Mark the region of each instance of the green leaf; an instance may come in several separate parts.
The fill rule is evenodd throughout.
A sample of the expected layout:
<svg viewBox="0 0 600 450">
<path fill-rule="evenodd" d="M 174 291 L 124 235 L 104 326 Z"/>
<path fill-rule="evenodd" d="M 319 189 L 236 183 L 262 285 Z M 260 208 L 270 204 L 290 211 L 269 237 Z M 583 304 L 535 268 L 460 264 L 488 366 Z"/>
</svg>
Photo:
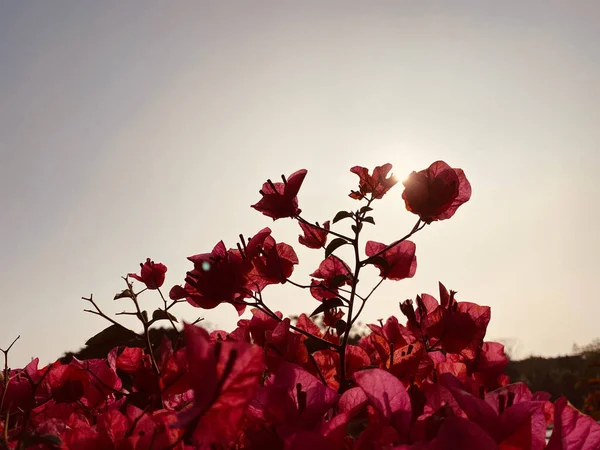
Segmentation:
<svg viewBox="0 0 600 450">
<path fill-rule="evenodd" d="M 133 298 L 133 295 L 129 289 L 126 289 L 121 292 L 122 293 L 118 293 L 114 296 L 114 300 L 116 300 L 122 298 Z"/>
<path fill-rule="evenodd" d="M 362 230 L 362 223 L 359 222 L 357 225 L 352 225 L 351 228 L 354 233 L 357 234 Z"/>
<path fill-rule="evenodd" d="M 369 420 L 365 415 L 362 414 L 356 417 L 355 417 L 348 422 L 346 426 L 346 431 L 349 436 L 356 440 L 368 426 Z M 373 366 L 373 368 L 377 368 L 379 366 Z"/>
<path fill-rule="evenodd" d="M 339 221 L 346 218 L 352 217 L 353 215 L 351 212 L 347 211 L 339 211 L 335 216 L 332 222 L 334 224 Z"/>
<path fill-rule="evenodd" d="M 61 447 L 62 441 L 58 436 L 50 434 L 45 434 L 41 435 L 35 434 L 26 434 L 23 440 L 25 447 L 32 447 L 37 445 L 41 445 L 45 448 L 49 448 L 48 447 L 57 449 Z"/>
<path fill-rule="evenodd" d="M 308 338 L 304 340 L 304 343 L 309 353 L 313 353 L 317 351 L 322 350 L 329 349 L 331 346 L 313 337 L 306 337 Z"/>
<path fill-rule="evenodd" d="M 147 323 L 148 321 L 148 312 L 144 310 L 145 311 L 137 312 L 134 315 L 143 323 Z"/>
<path fill-rule="evenodd" d="M 342 238 L 336 238 L 331 241 L 327 246 L 325 252 L 325 258 L 326 258 L 332 254 L 336 249 L 348 243 L 347 242 L 346 240 Z"/>
<path fill-rule="evenodd" d="M 368 365 L 370 366 L 365 366 L 358 369 L 358 371 L 368 370 L 377 368 L 380 366 L 374 365 Z"/>
<path fill-rule="evenodd" d="M 389 269 L 389 265 L 387 261 L 381 256 L 374 256 L 376 257 L 371 257 L 365 260 L 365 265 L 366 265 L 370 264 L 379 266 L 384 270 L 382 271 L 387 272 Z"/>
<path fill-rule="evenodd" d="M 342 306 L 343 304 L 342 300 L 339 298 L 331 298 L 325 300 L 311 313 L 310 317 L 312 317 L 327 310 L 331 309 L 335 307 Z"/>
<path fill-rule="evenodd" d="M 329 287 L 333 289 L 337 288 L 344 284 L 348 279 L 348 276 L 343 274 L 339 274 L 339 275 L 334 276 L 331 280 L 329 284 L 330 285 Z"/>
<path fill-rule="evenodd" d="M 347 325 L 346 321 L 342 320 L 344 319 L 340 319 L 336 321 L 335 325 L 336 331 L 338 336 L 340 336 L 346 331 Z"/>
<path fill-rule="evenodd" d="M 363 223 L 364 222 L 367 222 L 372 224 L 375 225 L 375 222 L 373 217 L 369 216 L 362 218 Z"/>
<path fill-rule="evenodd" d="M 174 322 L 178 322 L 177 318 L 168 312 L 162 309 L 156 309 L 152 314 L 152 320 L 153 322 L 159 320 L 171 320 Z"/>
<path fill-rule="evenodd" d="M 96 346 L 108 343 L 118 343 L 123 341 L 127 341 L 133 338 L 137 338 L 139 336 L 136 333 L 122 326 L 123 325 L 113 324 L 91 338 L 84 344 L 87 346 Z"/>
</svg>

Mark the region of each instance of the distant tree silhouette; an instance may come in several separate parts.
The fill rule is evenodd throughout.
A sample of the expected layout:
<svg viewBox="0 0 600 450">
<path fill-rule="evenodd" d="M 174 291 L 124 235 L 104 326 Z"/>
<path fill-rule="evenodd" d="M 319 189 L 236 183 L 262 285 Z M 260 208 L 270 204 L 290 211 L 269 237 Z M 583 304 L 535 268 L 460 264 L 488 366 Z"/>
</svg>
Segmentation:
<svg viewBox="0 0 600 450">
<path fill-rule="evenodd" d="M 550 393 L 554 401 L 563 394 L 574 406 L 600 421 L 600 340 L 595 340 L 590 344 L 582 347 L 574 346 L 574 350 L 579 350 L 576 354 L 552 358 L 532 357 L 517 361 L 509 361 L 506 371 L 512 382 L 522 381 L 526 383 L 532 391 L 544 391 Z"/>
<path fill-rule="evenodd" d="M 74 357 L 81 360 L 100 358 L 105 358 L 112 349 L 116 347 L 145 347 L 146 343 L 145 338 L 141 335 L 131 332 L 123 328 L 120 330 L 112 326 L 88 340 L 85 346 L 76 352 L 66 352 L 59 360 L 64 364 L 69 363 Z M 168 328 L 150 328 L 150 341 L 153 348 L 159 347 L 165 335 L 174 345 L 179 339 L 183 340 L 183 333 L 179 335 L 172 327 Z"/>
</svg>

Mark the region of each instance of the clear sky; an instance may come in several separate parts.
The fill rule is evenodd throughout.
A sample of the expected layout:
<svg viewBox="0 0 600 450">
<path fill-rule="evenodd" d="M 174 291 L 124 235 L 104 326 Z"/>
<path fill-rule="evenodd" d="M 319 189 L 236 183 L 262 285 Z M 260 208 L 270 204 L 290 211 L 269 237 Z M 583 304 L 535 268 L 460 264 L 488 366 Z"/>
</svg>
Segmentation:
<svg viewBox="0 0 600 450">
<path fill-rule="evenodd" d="M 397 302 L 424 292 L 437 295 L 438 279 L 459 292 L 458 299 L 493 307 L 488 339 L 517 339 L 521 354 L 555 355 L 569 352 L 574 342 L 582 345 L 599 336 L 600 170 L 600 4 L 595 1 L 430 1 L 263 1 L 241 2 L 83 1 L 21 2 L 0 0 L 0 347 L 5 348 L 18 333 L 22 338 L 11 353 L 12 366 L 23 365 L 36 355 L 46 364 L 68 350 L 75 350 L 109 323 L 82 311 L 86 305 L 79 297 L 92 294 L 108 313 L 130 306 L 111 297 L 123 288 L 121 276 L 138 269 L 147 256 L 168 265 L 166 288 L 182 282 L 191 265 L 185 257 L 210 251 L 221 238 L 232 248 L 240 232 L 248 236 L 269 225 L 277 239 L 296 245 L 301 262 L 293 278 L 300 283 L 319 265 L 321 253 L 297 247 L 298 226 L 290 220 L 273 221 L 251 209 L 263 181 L 304 167 L 309 171 L 298 200 L 306 218 L 323 222 L 341 209 L 358 205 L 346 195 L 357 186 L 357 177 L 348 171 L 354 165 L 373 167 L 390 161 L 400 179 L 440 158 L 465 171 L 473 187 L 473 198 L 450 220 L 433 224 L 415 237 L 419 266 L 413 280 L 385 283 L 365 308 L 365 322 L 400 314 Z M 366 237 L 389 243 L 409 230 L 416 218 L 404 210 L 399 185 L 375 207 L 376 223 Z M 278 286 L 264 291 L 267 303 L 289 315 L 314 309 L 316 301 L 292 286 Z M 207 312 L 181 304 L 174 313 L 190 321 L 201 315 L 218 328 L 233 329 L 238 316 L 229 304 Z M 363 278 L 364 290 L 377 280 L 375 269 Z M 154 294 L 142 298 L 149 309 L 160 304 Z"/>
</svg>

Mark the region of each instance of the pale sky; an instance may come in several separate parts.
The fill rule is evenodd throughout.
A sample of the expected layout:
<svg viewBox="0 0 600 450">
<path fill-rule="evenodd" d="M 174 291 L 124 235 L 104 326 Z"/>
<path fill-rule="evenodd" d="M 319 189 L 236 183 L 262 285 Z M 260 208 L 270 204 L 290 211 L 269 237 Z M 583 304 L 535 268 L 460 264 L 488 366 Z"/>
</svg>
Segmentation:
<svg viewBox="0 0 600 450">
<path fill-rule="evenodd" d="M 414 279 L 384 284 L 366 306 L 363 322 L 400 314 L 398 302 L 424 292 L 437 295 L 437 280 L 458 291 L 458 299 L 493 307 L 487 339 L 518 339 L 521 356 L 569 353 L 574 342 L 583 345 L 599 337 L 600 203 L 600 127 L 600 4 L 596 1 L 430 1 L 261 1 L 243 2 L 75 1 L 23 2 L 0 0 L 0 349 L 21 335 L 9 358 L 14 368 L 38 355 L 45 364 L 78 347 L 109 323 L 82 311 L 87 305 L 79 298 L 92 293 L 106 312 L 118 312 L 129 304 L 111 299 L 123 286 L 121 276 L 138 269 L 147 256 L 169 266 L 164 290 L 182 282 L 191 265 L 185 257 L 210 251 L 219 240 L 234 248 L 239 232 L 249 236 L 269 225 L 276 239 L 294 245 L 301 261 L 292 279 L 305 284 L 323 255 L 297 245 L 298 225 L 289 219 L 275 222 L 250 208 L 264 180 L 308 168 L 298 201 L 306 219 L 323 222 L 339 210 L 359 205 L 346 196 L 359 180 L 349 169 L 356 164 L 371 168 L 390 161 L 399 179 L 440 159 L 464 170 L 473 187 L 473 197 L 449 220 L 433 224 L 416 236 L 418 268 Z M 400 184 L 375 206 L 376 224 L 364 237 L 388 243 L 411 229 L 416 217 L 405 211 Z M 287 285 L 265 290 L 267 304 L 287 314 L 307 313 L 318 305 L 308 293 Z M 187 305 L 176 306 L 175 315 L 190 321 L 201 315 L 215 327 L 232 330 L 238 318 L 231 304 L 206 312 Z M 362 277 L 363 293 L 377 280 L 376 269 Z M 141 301 L 150 311 L 161 302 L 151 293 Z"/>
</svg>

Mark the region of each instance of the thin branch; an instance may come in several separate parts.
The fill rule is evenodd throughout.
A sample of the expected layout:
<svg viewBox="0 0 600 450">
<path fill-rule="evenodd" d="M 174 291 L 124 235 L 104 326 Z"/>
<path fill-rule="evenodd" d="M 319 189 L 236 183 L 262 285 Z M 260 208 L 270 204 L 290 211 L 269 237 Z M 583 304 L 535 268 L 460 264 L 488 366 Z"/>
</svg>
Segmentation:
<svg viewBox="0 0 600 450">
<path fill-rule="evenodd" d="M 319 376 L 319 377 L 325 386 L 327 386 L 328 385 L 315 359 L 313 354 L 311 353 L 309 353 L 309 357 L 313 363 Z"/>
<path fill-rule="evenodd" d="M 351 293 L 351 290 L 344 288 L 338 287 L 338 290 L 345 292 L 349 294 Z M 357 293 L 355 293 L 355 297 L 359 298 L 359 299 L 364 301 L 365 300 L 363 296 L 362 296 Z"/>
<path fill-rule="evenodd" d="M 4 385 L 2 396 L 0 399 L 0 411 L 2 411 L 6 395 L 10 381 L 10 376 L 8 364 L 8 354 L 11 349 L 16 342 L 21 338 L 19 334 L 12 342 L 7 349 L 0 349 L 4 355 L 3 383 Z M 8 411 L 6 415 L 5 426 L 5 434 L 4 438 L 6 443 L 8 442 L 8 434 L 7 436 L 9 414 Z"/>
<path fill-rule="evenodd" d="M 342 343 L 338 350 L 340 358 L 340 379 L 339 394 L 343 393 L 347 388 L 346 371 L 346 352 L 350 331 L 352 327 L 352 321 L 351 321 L 356 293 L 357 282 L 361 267 L 358 247 L 359 227 L 359 219 L 356 218 L 355 238 L 352 243 L 355 257 L 355 269 L 352 281 L 348 310 L 348 315 L 349 321 L 346 326 L 346 329 L 344 333 Z"/>
<path fill-rule="evenodd" d="M 375 291 L 383 282 L 385 278 L 381 278 L 378 283 L 374 286 L 367 296 L 363 298 L 358 296 L 362 301 L 362 303 L 356 315 L 352 320 L 351 318 L 351 325 L 353 325 L 356 321 L 360 315 L 367 301 L 370 297 Z"/>
<path fill-rule="evenodd" d="M 0 352 L 1 350 L 4 354 L 6 358 L 8 353 L 9 352 L 15 343 L 20 339 L 20 335 L 18 335 L 12 342 L 6 350 L 0 349 Z"/>
<path fill-rule="evenodd" d="M 84 309 L 84 312 L 89 312 L 89 313 L 97 315 L 101 317 L 115 325 L 119 326 L 123 326 L 122 325 L 102 312 L 96 303 L 94 302 L 92 293 L 89 298 L 83 297 L 81 298 L 84 300 L 89 302 L 95 307 L 96 311 L 91 310 L 87 309 Z"/>
<path fill-rule="evenodd" d="M 355 263 L 355 267 L 352 280 L 348 311 L 348 322 L 343 337 L 342 343 L 338 350 L 340 358 L 340 381 L 339 392 L 342 393 L 347 389 L 346 370 L 346 350 L 348 343 L 350 333 L 353 325 L 362 310 L 362 307 L 353 320 L 352 318 L 353 308 L 357 293 L 357 287 L 360 270 L 363 265 L 360 259 L 359 248 L 359 237 L 362 226 L 362 221 L 367 211 L 360 212 L 360 210 L 354 215 L 355 223 L 354 230 L 355 236 L 352 242 L 354 253 Z M 368 208 L 374 199 L 372 196 L 368 200 L 366 205 Z M 367 301 L 363 299 L 363 307 Z"/>
<path fill-rule="evenodd" d="M 185 300 L 173 300 L 171 304 L 166 307 L 167 312 L 170 309 L 175 305 L 179 303 L 185 302 Z"/>
<path fill-rule="evenodd" d="M 132 284 L 127 277 L 123 278 L 132 294 L 131 298 L 136 308 L 137 312 L 137 317 L 142 323 L 144 330 L 144 334 L 146 341 L 146 343 L 151 360 L 153 368 L 156 374 L 160 376 L 160 370 L 156 361 L 150 338 L 149 330 L 150 328 L 149 323 L 147 319 L 142 312 L 139 306 L 137 298 L 137 294 L 133 293 L 133 288 Z"/>
<path fill-rule="evenodd" d="M 164 310 L 170 323 L 177 334 L 179 337 L 180 332 L 171 318 L 169 313 L 168 312 L 168 307 L 167 302 L 160 288 L 157 288 L 159 294 L 164 304 Z"/>
<path fill-rule="evenodd" d="M 371 256 L 360 262 L 361 266 L 364 266 L 370 263 L 368 261 L 379 256 L 380 256 L 402 242 L 403 242 L 422 229 L 427 225 L 426 221 L 421 224 L 421 218 L 416 223 L 412 230 L 406 235 L 400 239 L 387 246 L 378 252 Z"/>
</svg>

